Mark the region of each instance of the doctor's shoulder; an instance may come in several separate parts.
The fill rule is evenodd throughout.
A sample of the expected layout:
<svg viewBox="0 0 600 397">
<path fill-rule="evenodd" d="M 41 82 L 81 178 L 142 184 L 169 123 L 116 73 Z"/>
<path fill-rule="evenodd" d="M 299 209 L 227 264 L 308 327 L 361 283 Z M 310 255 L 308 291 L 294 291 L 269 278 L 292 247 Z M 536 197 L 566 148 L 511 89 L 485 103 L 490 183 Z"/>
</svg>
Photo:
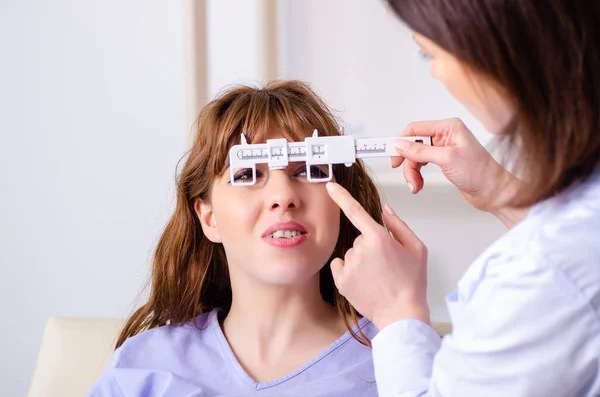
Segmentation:
<svg viewBox="0 0 600 397">
<path fill-rule="evenodd" d="M 538 274 L 543 287 L 542 277 L 549 277 L 556 282 L 571 284 L 573 288 L 593 305 L 597 314 L 600 309 L 600 172 L 596 172 L 584 183 L 576 185 L 564 192 L 534 205 L 525 219 L 508 231 L 486 250 L 466 273 L 461 283 L 469 296 L 473 294 L 483 279 L 493 282 L 518 279 L 533 280 Z"/>
<path fill-rule="evenodd" d="M 553 279 L 557 282 L 562 282 L 573 287 L 574 291 L 590 304 L 596 314 L 600 314 L 600 172 L 596 172 L 583 183 L 577 184 L 562 193 L 533 206 L 527 218 L 504 236 L 505 240 L 503 247 L 506 263 L 514 263 L 514 272 L 548 272 L 554 275 Z"/>
</svg>

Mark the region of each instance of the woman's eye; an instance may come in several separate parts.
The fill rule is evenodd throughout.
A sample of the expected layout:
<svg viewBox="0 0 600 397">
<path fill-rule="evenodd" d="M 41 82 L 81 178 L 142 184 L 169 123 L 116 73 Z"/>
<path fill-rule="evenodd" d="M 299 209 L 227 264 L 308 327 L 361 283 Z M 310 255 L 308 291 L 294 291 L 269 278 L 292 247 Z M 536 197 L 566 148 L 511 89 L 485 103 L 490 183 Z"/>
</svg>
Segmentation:
<svg viewBox="0 0 600 397">
<path fill-rule="evenodd" d="M 317 166 L 310 166 L 310 168 L 311 178 L 320 179 L 326 178 L 328 177 L 328 173 L 319 167 Z M 299 168 L 297 172 L 297 176 L 301 176 L 305 177 L 307 176 L 306 167 L 307 166 L 304 166 Z"/>
<path fill-rule="evenodd" d="M 249 168 L 241 170 L 234 174 L 234 181 L 237 182 L 247 182 L 252 181 L 253 177 L 253 172 L 251 168 Z M 257 180 L 262 174 L 257 169 L 256 174 Z"/>
<path fill-rule="evenodd" d="M 432 59 L 431 55 L 424 51 L 425 50 L 419 49 L 419 55 L 425 62 L 430 61 Z"/>
</svg>

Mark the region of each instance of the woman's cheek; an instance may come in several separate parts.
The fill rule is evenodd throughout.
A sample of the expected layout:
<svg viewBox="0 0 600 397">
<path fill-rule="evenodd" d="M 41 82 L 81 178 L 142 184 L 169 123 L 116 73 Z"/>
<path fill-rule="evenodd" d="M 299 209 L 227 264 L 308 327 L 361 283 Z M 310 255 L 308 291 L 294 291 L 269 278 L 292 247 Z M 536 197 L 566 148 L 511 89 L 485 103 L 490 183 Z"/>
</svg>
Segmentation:
<svg viewBox="0 0 600 397">
<path fill-rule="evenodd" d="M 218 205 L 219 207 L 218 216 L 219 224 L 225 227 L 240 229 L 248 229 L 256 219 L 257 215 L 257 208 L 260 207 L 258 203 L 250 197 L 243 197 L 235 195 L 231 195 L 225 199 L 220 201 Z"/>
</svg>

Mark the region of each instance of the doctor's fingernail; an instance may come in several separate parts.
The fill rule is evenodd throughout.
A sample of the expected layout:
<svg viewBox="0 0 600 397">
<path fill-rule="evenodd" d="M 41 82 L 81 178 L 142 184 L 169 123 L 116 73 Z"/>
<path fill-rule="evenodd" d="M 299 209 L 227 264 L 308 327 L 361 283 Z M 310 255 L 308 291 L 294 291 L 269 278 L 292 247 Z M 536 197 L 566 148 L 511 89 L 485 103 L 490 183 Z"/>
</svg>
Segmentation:
<svg viewBox="0 0 600 397">
<path fill-rule="evenodd" d="M 409 183 L 408 186 L 409 189 L 411 193 L 414 193 L 414 187 L 413 185 Z"/>
<path fill-rule="evenodd" d="M 384 209 L 388 214 L 392 215 L 396 215 L 394 211 L 390 205 L 389 204 L 385 204 Z"/>
<path fill-rule="evenodd" d="M 397 139 L 394 141 L 394 145 L 396 149 L 403 152 L 408 150 L 409 146 L 410 146 L 410 142 L 407 141 L 402 139 Z"/>
<path fill-rule="evenodd" d="M 336 188 L 336 184 L 332 182 L 327 182 L 326 185 L 326 189 L 330 192 L 334 191 Z"/>
</svg>

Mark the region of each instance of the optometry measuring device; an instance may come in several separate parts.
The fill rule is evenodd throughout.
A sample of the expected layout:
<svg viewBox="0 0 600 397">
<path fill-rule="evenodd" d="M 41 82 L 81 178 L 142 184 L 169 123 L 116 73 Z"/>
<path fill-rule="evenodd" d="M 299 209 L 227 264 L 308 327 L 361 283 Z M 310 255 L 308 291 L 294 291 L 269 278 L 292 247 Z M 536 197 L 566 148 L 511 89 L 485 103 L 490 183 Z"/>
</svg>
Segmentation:
<svg viewBox="0 0 600 397">
<path fill-rule="evenodd" d="M 270 170 L 278 170 L 285 169 L 290 162 L 306 162 L 307 180 L 316 183 L 332 181 L 332 164 L 344 164 L 349 168 L 357 159 L 364 158 L 389 157 L 400 157 L 394 147 L 394 140 L 399 139 L 420 143 L 431 146 L 431 137 L 423 136 L 379 138 L 355 138 L 351 136 L 318 136 L 318 132 L 315 128 L 312 136 L 300 142 L 288 142 L 285 138 L 275 139 L 268 139 L 264 144 L 248 144 L 245 135 L 241 133 L 241 144 L 232 146 L 229 153 L 231 185 L 247 186 L 256 184 L 256 164 L 268 164 Z M 326 177 L 313 178 L 310 171 L 312 166 L 323 166 L 328 165 L 328 172 Z M 234 175 L 242 169 L 252 170 L 252 180 L 236 181 Z"/>
</svg>

